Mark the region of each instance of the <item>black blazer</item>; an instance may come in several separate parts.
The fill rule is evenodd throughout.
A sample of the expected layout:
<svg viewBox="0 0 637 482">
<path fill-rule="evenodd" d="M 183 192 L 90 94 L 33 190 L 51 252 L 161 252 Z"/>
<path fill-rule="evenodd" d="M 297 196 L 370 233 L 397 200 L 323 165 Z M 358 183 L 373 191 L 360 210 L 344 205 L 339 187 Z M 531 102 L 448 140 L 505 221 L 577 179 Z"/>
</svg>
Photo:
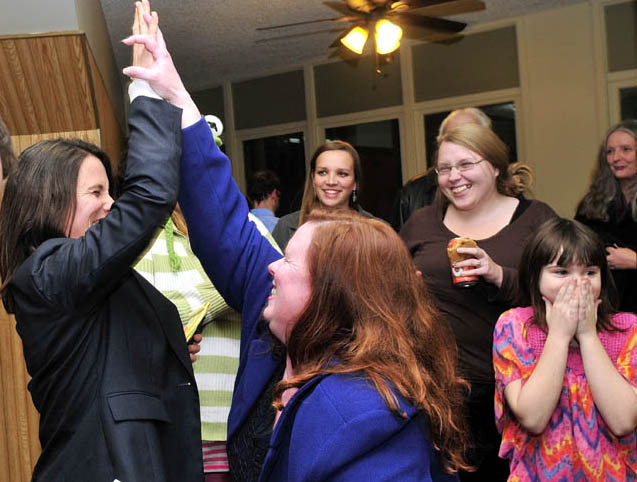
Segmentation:
<svg viewBox="0 0 637 482">
<path fill-rule="evenodd" d="M 33 480 L 98 482 L 203 481 L 198 392 L 179 317 L 175 306 L 130 268 L 150 242 L 156 229 L 170 214 L 177 197 L 179 160 L 181 152 L 181 111 L 163 101 L 140 96 L 132 103 L 130 111 L 130 140 L 123 194 L 113 205 L 109 214 L 79 239 L 60 238 L 45 241 L 17 270 L 8 287 L 31 381 L 29 387 L 34 404 L 40 413 L 40 439 L 43 450 L 35 468 Z"/>
</svg>

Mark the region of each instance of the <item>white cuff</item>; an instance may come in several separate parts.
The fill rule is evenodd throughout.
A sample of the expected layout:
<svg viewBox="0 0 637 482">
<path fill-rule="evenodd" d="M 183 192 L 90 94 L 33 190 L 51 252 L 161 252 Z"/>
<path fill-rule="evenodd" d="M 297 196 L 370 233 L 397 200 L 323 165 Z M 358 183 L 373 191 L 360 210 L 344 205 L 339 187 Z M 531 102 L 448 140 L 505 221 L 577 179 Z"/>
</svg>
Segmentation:
<svg viewBox="0 0 637 482">
<path fill-rule="evenodd" d="M 139 96 L 145 96 L 162 100 L 161 96 L 160 96 L 155 92 L 147 81 L 140 79 L 134 79 L 129 86 L 128 91 L 131 104 L 135 98 Z"/>
</svg>

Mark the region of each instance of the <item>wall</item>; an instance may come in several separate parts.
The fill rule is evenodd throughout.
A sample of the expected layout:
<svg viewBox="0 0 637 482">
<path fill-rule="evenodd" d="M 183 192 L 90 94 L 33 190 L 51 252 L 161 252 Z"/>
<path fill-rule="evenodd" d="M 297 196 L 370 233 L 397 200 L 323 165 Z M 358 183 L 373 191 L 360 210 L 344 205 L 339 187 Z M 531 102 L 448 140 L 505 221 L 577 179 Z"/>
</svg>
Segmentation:
<svg viewBox="0 0 637 482">
<path fill-rule="evenodd" d="M 94 57 L 111 103 L 115 110 L 117 120 L 121 128 L 125 128 L 125 112 L 124 107 L 127 101 L 124 97 L 120 80 L 122 74 L 117 68 L 110 41 L 101 5 L 99 0 L 74 0 L 77 18 L 77 28 L 85 32 L 90 46 L 91 51 Z"/>
<path fill-rule="evenodd" d="M 535 193 L 538 198 L 548 203 L 562 216 L 572 216 L 577 203 L 587 190 L 600 139 L 600 126 L 606 114 L 598 109 L 600 91 L 597 86 L 595 72 L 599 68 L 595 61 L 592 9 L 588 4 L 583 3 L 566 8 L 551 10 L 523 17 L 519 24 L 520 55 L 522 76 L 522 115 L 520 119 L 525 135 L 525 159 L 534 167 L 537 177 Z"/>
<path fill-rule="evenodd" d="M 9 0 L 10 5 L 3 5 L 2 12 L 0 16 L 0 33 L 4 35 L 15 34 L 65 31 L 78 29 L 77 19 L 75 15 L 75 0 Z"/>
</svg>

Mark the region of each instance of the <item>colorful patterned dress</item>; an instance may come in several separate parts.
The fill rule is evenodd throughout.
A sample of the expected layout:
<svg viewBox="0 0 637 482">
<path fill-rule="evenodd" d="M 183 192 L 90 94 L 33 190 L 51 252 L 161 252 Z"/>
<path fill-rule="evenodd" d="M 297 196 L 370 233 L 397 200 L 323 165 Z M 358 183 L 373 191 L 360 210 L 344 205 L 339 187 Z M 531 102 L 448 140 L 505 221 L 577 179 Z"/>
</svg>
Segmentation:
<svg viewBox="0 0 637 482">
<path fill-rule="evenodd" d="M 606 426 L 594 403 L 585 374 L 579 347 L 569 347 L 563 386 L 557 406 L 544 432 L 539 435 L 530 434 L 519 424 L 506 404 L 503 391 L 509 383 L 518 379 L 525 383 L 535 367 L 546 341 L 546 334 L 531 322 L 533 311 L 530 307 L 512 309 L 502 314 L 496 325 L 494 333 L 494 363 L 496 382 L 495 408 L 497 425 L 503 437 L 499 453 L 500 457 L 510 459 L 511 476 L 508 481 L 637 481 L 637 430 L 621 438 L 615 437 Z M 633 386 L 637 386 L 637 315 L 622 312 L 612 317 L 612 323 L 625 331 L 598 333 L 602 344 L 616 368 Z"/>
</svg>

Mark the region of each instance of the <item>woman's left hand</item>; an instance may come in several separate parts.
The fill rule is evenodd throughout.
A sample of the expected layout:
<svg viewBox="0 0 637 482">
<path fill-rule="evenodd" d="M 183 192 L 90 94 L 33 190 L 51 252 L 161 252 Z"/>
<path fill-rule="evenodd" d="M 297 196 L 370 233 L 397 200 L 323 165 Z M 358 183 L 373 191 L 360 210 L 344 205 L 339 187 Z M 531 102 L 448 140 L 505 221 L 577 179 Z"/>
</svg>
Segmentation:
<svg viewBox="0 0 637 482">
<path fill-rule="evenodd" d="M 628 248 L 613 246 L 606 247 L 608 265 L 612 269 L 637 269 L 637 253 L 634 251 Z"/>
<path fill-rule="evenodd" d="M 579 282 L 579 300 L 578 323 L 575 337 L 579 340 L 581 337 L 591 335 L 596 335 L 597 329 L 596 331 L 598 307 L 601 302 L 601 300 L 594 298 L 592 285 L 589 279 L 584 279 Z"/>
<path fill-rule="evenodd" d="M 493 261 L 487 253 L 486 251 L 478 247 L 479 248 L 458 248 L 458 253 L 470 255 L 469 259 L 455 263 L 455 267 L 472 267 L 470 274 L 480 276 L 486 281 L 497 286 L 498 288 L 501 287 L 503 279 L 503 272 L 502 267 Z"/>
<path fill-rule="evenodd" d="M 198 333 L 194 335 L 190 341 L 187 346 L 191 361 L 193 364 L 197 359 L 196 355 L 200 350 L 200 344 L 203 338 L 201 334 Z"/>
</svg>

